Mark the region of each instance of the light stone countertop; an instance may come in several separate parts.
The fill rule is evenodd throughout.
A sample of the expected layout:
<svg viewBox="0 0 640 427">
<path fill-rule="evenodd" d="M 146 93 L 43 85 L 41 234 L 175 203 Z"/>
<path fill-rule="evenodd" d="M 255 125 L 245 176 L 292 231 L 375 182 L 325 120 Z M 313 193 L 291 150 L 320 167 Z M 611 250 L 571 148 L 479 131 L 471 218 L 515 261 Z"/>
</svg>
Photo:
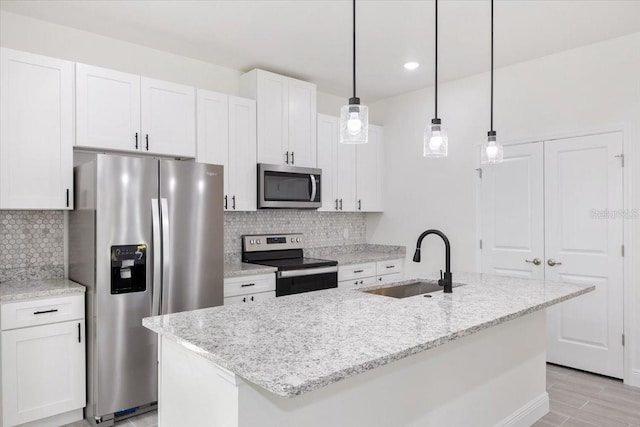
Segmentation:
<svg viewBox="0 0 640 427">
<path fill-rule="evenodd" d="M 85 287 L 75 282 L 65 279 L 44 279 L 40 280 L 12 281 L 0 283 L 0 302 L 12 302 L 37 298 L 63 296 L 81 294 L 85 294 Z"/>
<path fill-rule="evenodd" d="M 406 254 L 406 248 L 401 246 L 370 244 L 353 245 L 313 248 L 305 250 L 305 255 L 314 258 L 322 258 L 337 261 L 339 266 L 398 259 L 404 259 Z"/>
<path fill-rule="evenodd" d="M 277 271 L 277 268 L 268 266 L 246 263 L 238 261 L 233 261 L 224 263 L 224 278 L 230 278 L 256 275 L 273 273 Z"/>
<path fill-rule="evenodd" d="M 282 297 L 249 305 L 242 304 L 210 308 L 143 319 L 144 326 L 270 392 L 285 397 L 294 397 L 377 367 L 444 344 L 594 290 L 595 287 L 468 273 L 453 273 L 453 280 L 467 285 L 453 288 L 453 294 L 433 293 L 431 298 L 419 296 L 398 299 L 365 293 L 360 290 L 332 289 Z"/>
</svg>

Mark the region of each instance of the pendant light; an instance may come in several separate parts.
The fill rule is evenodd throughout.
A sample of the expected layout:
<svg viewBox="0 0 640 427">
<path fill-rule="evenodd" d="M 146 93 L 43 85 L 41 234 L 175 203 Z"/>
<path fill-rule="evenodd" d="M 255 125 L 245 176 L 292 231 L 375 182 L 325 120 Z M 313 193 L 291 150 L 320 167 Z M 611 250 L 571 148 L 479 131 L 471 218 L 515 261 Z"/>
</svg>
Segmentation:
<svg viewBox="0 0 640 427">
<path fill-rule="evenodd" d="M 368 107 L 360 104 L 360 100 L 356 95 L 356 1 L 353 0 L 353 86 L 353 95 L 349 100 L 349 104 L 342 107 L 340 117 L 340 142 L 344 144 L 364 144 L 368 142 Z"/>
<path fill-rule="evenodd" d="M 423 156 L 430 158 L 439 158 L 448 156 L 448 137 L 446 131 L 442 125 L 441 120 L 438 116 L 438 96 L 437 98 L 438 90 L 438 0 L 435 0 L 435 79 L 434 94 L 435 106 L 434 117 L 431 121 L 431 124 L 426 127 L 424 134 L 424 143 Z"/>
<path fill-rule="evenodd" d="M 493 109 L 494 87 L 494 0 L 491 0 L 491 83 L 490 114 L 490 130 L 487 134 L 487 139 L 482 143 L 481 152 L 481 164 L 488 164 L 503 163 L 503 146 L 497 141 L 497 134 L 493 127 Z"/>
</svg>

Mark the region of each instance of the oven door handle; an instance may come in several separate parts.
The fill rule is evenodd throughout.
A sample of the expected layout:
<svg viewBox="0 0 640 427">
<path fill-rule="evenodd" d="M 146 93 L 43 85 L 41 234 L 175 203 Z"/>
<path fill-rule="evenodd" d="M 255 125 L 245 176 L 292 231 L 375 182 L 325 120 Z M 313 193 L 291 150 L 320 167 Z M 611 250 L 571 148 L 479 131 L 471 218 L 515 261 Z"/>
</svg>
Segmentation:
<svg viewBox="0 0 640 427">
<path fill-rule="evenodd" d="M 298 277 L 330 273 L 334 273 L 338 271 L 338 266 L 330 266 L 332 267 L 314 268 L 305 269 L 282 271 L 277 271 L 277 278 L 283 278 Z"/>
<path fill-rule="evenodd" d="M 311 185 L 311 196 L 310 200 L 311 202 L 315 201 L 317 189 L 317 187 L 316 178 L 314 174 L 310 175 Z"/>
</svg>

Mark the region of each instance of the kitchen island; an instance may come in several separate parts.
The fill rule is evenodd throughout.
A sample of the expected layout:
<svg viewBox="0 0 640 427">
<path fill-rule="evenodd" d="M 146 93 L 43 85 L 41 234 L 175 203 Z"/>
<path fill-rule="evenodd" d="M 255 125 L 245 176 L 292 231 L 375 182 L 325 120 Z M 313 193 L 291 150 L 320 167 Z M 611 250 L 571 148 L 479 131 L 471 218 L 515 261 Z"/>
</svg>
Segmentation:
<svg viewBox="0 0 640 427">
<path fill-rule="evenodd" d="M 232 426 L 296 426 L 456 426 L 529 425 L 548 412 L 548 397 L 545 388 L 546 307 L 591 291 L 595 287 L 535 281 L 478 274 L 454 273 L 454 281 L 466 285 L 454 287 L 453 294 L 436 293 L 399 299 L 353 290 L 334 289 L 283 297 L 250 306 L 217 307 L 144 319 L 143 325 L 159 334 L 159 421 L 161 426 L 186 425 Z"/>
</svg>

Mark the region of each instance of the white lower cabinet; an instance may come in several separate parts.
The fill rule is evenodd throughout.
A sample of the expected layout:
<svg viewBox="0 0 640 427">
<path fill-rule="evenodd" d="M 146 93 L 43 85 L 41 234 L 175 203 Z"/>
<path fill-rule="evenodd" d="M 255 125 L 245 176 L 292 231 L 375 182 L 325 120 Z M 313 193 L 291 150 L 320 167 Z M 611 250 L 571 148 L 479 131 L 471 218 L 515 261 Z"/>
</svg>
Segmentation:
<svg viewBox="0 0 640 427">
<path fill-rule="evenodd" d="M 365 263 L 342 266 L 339 265 L 338 272 L 338 287 L 342 289 L 354 289 L 379 284 L 384 284 L 397 282 L 403 280 L 403 259 L 395 259 L 393 260 Z"/>
<path fill-rule="evenodd" d="M 0 338 L 2 342 L 2 426 L 13 426 L 27 423 L 31 426 L 64 424 L 82 418 L 82 409 L 85 405 L 85 346 L 84 295 L 69 297 L 51 298 L 24 302 L 6 303 L 2 305 L 2 330 Z"/>
<path fill-rule="evenodd" d="M 275 273 L 269 273 L 260 275 L 231 278 L 224 279 L 224 305 L 258 302 L 264 300 L 276 298 L 275 291 L 276 287 L 275 282 Z"/>
</svg>

